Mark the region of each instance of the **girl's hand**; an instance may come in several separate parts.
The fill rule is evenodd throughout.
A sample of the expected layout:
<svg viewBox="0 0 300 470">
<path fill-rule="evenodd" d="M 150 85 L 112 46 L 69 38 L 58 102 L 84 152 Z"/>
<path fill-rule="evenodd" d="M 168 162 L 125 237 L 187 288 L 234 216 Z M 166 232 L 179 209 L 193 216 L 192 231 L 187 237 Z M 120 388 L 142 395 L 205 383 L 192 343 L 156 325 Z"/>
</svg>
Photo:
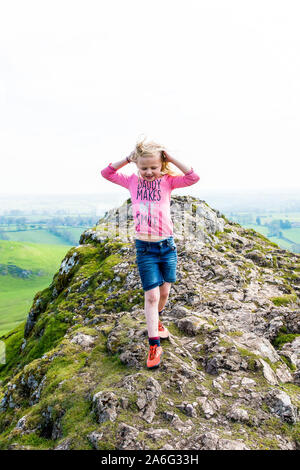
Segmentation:
<svg viewBox="0 0 300 470">
<path fill-rule="evenodd" d="M 132 158 L 135 152 L 136 151 L 132 151 L 128 157 L 126 158 L 131 162 L 132 162 Z"/>
<path fill-rule="evenodd" d="M 172 157 L 165 151 L 162 151 L 162 153 L 165 158 L 165 160 L 170 162 L 172 161 Z"/>
<path fill-rule="evenodd" d="M 173 157 L 172 157 L 165 151 L 163 151 L 163 153 L 165 157 L 166 161 L 170 162 L 178 168 L 184 173 L 191 171 L 191 167 L 188 166 L 182 163 Z"/>
</svg>

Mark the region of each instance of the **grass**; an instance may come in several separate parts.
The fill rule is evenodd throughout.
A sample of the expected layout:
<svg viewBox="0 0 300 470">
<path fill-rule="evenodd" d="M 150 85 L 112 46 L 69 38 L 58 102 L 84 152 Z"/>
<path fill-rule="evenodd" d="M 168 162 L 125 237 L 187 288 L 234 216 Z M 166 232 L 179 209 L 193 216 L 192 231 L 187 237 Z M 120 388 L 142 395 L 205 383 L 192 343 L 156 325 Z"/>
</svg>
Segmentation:
<svg viewBox="0 0 300 470">
<path fill-rule="evenodd" d="M 288 294 L 278 297 L 273 297 L 269 299 L 277 306 L 286 305 L 287 305 L 290 303 L 298 301 L 297 300 L 297 295 L 295 294 Z"/>
<path fill-rule="evenodd" d="M 7 264 L 12 263 L 25 269 L 41 269 L 45 272 L 54 272 L 53 271 L 57 264 L 57 256 L 61 257 L 71 248 L 67 245 L 59 246 L 48 244 L 27 243 L 11 241 L 0 240 L 0 264 Z"/>
<path fill-rule="evenodd" d="M 300 336 L 299 334 L 292 334 L 288 333 L 287 329 L 284 325 L 279 331 L 276 337 L 272 342 L 273 346 L 278 349 L 281 349 L 282 346 L 287 343 L 293 342 L 296 337 Z"/>
<path fill-rule="evenodd" d="M 0 276 L 1 287 L 0 296 L 0 336 L 13 329 L 26 318 L 32 303 L 35 294 L 45 288 L 51 283 L 53 275 L 58 269 L 63 258 L 70 247 L 67 245 L 51 245 L 0 240 L 0 264 L 5 266 L 14 265 L 24 270 L 29 270 L 34 272 L 27 278 L 23 278 L 9 274 Z"/>
<path fill-rule="evenodd" d="M 20 348 L 23 341 L 24 334 L 24 330 L 25 322 L 19 324 L 16 328 L 5 335 L 0 337 L 0 341 L 4 342 L 5 346 L 5 357 L 6 361 L 5 364 L 0 364 L 0 380 L 4 380 L 11 372 L 14 367 L 18 365 L 19 361 L 20 352 Z"/>
</svg>

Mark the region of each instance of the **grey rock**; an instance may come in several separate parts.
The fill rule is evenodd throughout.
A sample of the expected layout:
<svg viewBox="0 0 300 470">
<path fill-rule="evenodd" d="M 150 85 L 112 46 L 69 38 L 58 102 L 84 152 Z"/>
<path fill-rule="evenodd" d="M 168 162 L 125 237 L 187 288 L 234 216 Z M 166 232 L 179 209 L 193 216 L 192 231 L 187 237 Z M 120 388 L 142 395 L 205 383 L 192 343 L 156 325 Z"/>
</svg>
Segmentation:
<svg viewBox="0 0 300 470">
<path fill-rule="evenodd" d="M 236 440 L 220 439 L 218 443 L 217 451 L 218 450 L 251 450 L 240 440 Z"/>
<path fill-rule="evenodd" d="M 85 334 L 79 332 L 70 340 L 71 342 L 79 345 L 85 349 L 87 349 L 95 345 L 95 338 L 89 335 Z"/>
<path fill-rule="evenodd" d="M 265 396 L 265 401 L 270 408 L 270 411 L 281 418 L 282 420 L 292 424 L 298 423 L 298 415 L 296 406 L 293 405 L 290 398 L 288 394 L 282 390 L 273 389 Z"/>
<path fill-rule="evenodd" d="M 213 417 L 216 413 L 216 408 L 212 402 L 211 400 L 210 400 L 206 397 L 198 397 L 197 400 L 198 404 L 199 404 L 204 415 L 206 419 L 209 419 Z"/>
<path fill-rule="evenodd" d="M 298 370 L 294 372 L 293 376 L 293 380 L 296 385 L 300 386 L 300 369 L 298 369 Z"/>
<path fill-rule="evenodd" d="M 278 384 L 278 380 L 275 373 L 274 372 L 268 363 L 262 359 L 259 359 L 259 360 L 263 367 L 263 374 L 266 380 L 272 385 L 276 385 Z"/>
<path fill-rule="evenodd" d="M 157 405 L 157 400 L 161 394 L 162 390 L 160 385 L 154 378 L 150 377 L 147 381 L 145 390 L 140 392 L 136 404 L 140 411 L 141 409 L 140 415 L 146 422 L 151 423 L 154 418 Z"/>
<path fill-rule="evenodd" d="M 245 409 L 241 408 L 236 405 L 233 405 L 229 411 L 226 416 L 227 418 L 233 420 L 231 421 L 235 421 L 243 423 L 249 423 L 249 417 L 248 413 Z"/>
<path fill-rule="evenodd" d="M 94 449 L 99 450 L 101 449 L 101 446 L 99 445 L 103 439 L 103 433 L 100 433 L 96 431 L 95 431 L 87 435 L 89 441 L 90 441 Z"/>
<path fill-rule="evenodd" d="M 143 446 L 141 442 L 139 442 L 137 438 L 138 438 L 139 432 L 136 428 L 125 423 L 121 423 L 118 428 L 117 446 L 115 447 L 119 450 L 142 450 Z"/>
<path fill-rule="evenodd" d="M 112 392 L 100 391 L 94 395 L 92 401 L 94 410 L 96 414 L 98 423 L 102 423 L 106 421 L 115 421 L 117 417 L 118 399 L 116 395 Z"/>
<path fill-rule="evenodd" d="M 66 438 L 55 447 L 54 450 L 70 450 L 71 445 L 72 443 L 72 439 L 70 438 Z"/>
<path fill-rule="evenodd" d="M 68 274 L 75 265 L 76 264 L 78 263 L 78 254 L 79 253 L 75 252 L 69 257 L 67 256 L 62 262 L 59 271 L 59 275 L 66 274 Z"/>
<path fill-rule="evenodd" d="M 190 403 L 184 402 L 181 405 L 177 405 L 177 408 L 181 410 L 183 412 L 188 416 L 195 418 L 197 417 L 197 410 L 196 412 L 197 403 Z"/>
<path fill-rule="evenodd" d="M 27 416 L 22 416 L 24 417 L 20 418 L 18 422 L 17 421 L 16 429 L 23 430 L 27 429 L 26 428 L 26 420 Z"/>
<path fill-rule="evenodd" d="M 171 432 L 167 429 L 155 428 L 151 428 L 146 432 L 146 436 L 154 441 L 156 441 L 166 437 L 170 437 L 171 439 L 172 435 Z"/>
</svg>

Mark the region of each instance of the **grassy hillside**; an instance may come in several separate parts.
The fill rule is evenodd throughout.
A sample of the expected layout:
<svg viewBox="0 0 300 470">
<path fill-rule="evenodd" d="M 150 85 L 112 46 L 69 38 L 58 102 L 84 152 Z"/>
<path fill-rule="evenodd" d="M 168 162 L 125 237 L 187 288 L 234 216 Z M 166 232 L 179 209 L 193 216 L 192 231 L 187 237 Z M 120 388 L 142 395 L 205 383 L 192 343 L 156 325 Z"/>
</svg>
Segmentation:
<svg viewBox="0 0 300 470">
<path fill-rule="evenodd" d="M 8 241 L 0 240 L 0 336 L 14 328 L 26 318 L 34 296 L 36 292 L 41 290 L 48 286 L 52 279 L 53 275 L 58 269 L 61 261 L 70 247 L 66 245 L 43 244 Z"/>
</svg>

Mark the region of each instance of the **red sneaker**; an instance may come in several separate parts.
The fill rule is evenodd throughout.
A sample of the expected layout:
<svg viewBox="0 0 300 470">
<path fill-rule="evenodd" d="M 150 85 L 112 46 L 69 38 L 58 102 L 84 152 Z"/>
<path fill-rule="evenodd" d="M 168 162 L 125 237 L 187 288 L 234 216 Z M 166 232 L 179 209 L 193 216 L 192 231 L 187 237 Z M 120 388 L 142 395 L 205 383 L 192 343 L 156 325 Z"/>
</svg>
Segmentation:
<svg viewBox="0 0 300 470">
<path fill-rule="evenodd" d="M 160 363 L 161 357 L 163 353 L 162 347 L 161 346 L 153 345 L 155 346 L 150 346 L 149 353 L 147 361 L 147 368 L 152 369 L 158 367 Z"/>
<path fill-rule="evenodd" d="M 159 336 L 161 339 L 165 339 L 169 337 L 169 332 L 167 328 L 163 326 L 162 322 L 159 319 L 158 328 L 158 332 Z"/>
</svg>

